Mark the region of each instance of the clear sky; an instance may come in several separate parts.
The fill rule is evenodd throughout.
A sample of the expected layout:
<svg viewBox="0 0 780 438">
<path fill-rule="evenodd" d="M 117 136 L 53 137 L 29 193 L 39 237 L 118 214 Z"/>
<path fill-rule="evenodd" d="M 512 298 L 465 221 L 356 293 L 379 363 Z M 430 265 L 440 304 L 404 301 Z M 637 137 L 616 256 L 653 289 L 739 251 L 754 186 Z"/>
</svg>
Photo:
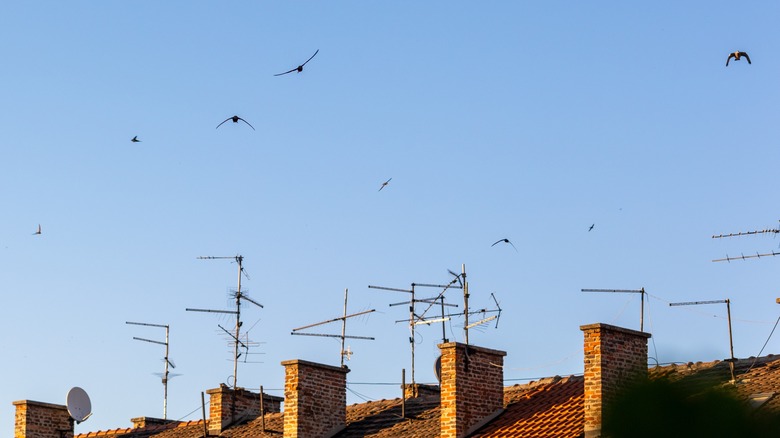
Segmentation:
<svg viewBox="0 0 780 438">
<path fill-rule="evenodd" d="M 300 359 L 338 365 L 340 344 L 334 339 L 290 335 L 291 329 L 341 315 L 344 288 L 350 288 L 349 311 L 378 310 L 348 323 L 348 335 L 376 337 L 376 341 L 350 340 L 349 403 L 398 396 L 402 369 L 410 369 L 408 328 L 404 323 L 406 294 L 368 289 L 368 284 L 407 289 L 411 283 L 445 283 L 466 264 L 473 308 L 492 307 L 491 292 L 504 308 L 500 322 L 470 331 L 472 344 L 508 351 L 504 373 L 508 385 L 544 376 L 582 373 L 582 324 L 601 322 L 639 329 L 639 294 L 582 293 L 581 288 L 646 289 L 645 330 L 653 334 L 649 355 L 661 363 L 724 359 L 730 355 L 725 304 L 671 309 L 668 302 L 731 299 L 735 355 L 758 355 L 780 312 L 777 275 L 780 256 L 714 264 L 713 258 L 779 251 L 775 233 L 715 240 L 711 235 L 778 227 L 777 194 L 780 39 L 778 2 L 524 2 L 370 2 L 38 1 L 0 5 L 0 209 L 0 352 L 0 431 L 13 431 L 13 401 L 25 399 L 64 404 L 68 389 L 78 385 L 90 393 L 94 414 L 77 432 L 129 426 L 132 416 L 162 417 L 162 346 L 132 340 L 133 336 L 163 340 L 164 330 L 124 324 L 127 320 L 171 325 L 170 355 L 178 367 L 169 387 L 169 419 L 200 419 L 200 392 L 228 381 L 232 371 L 229 348 L 218 326 L 233 327 L 230 316 L 187 312 L 185 308 L 231 309 L 230 290 L 236 287 L 236 265 L 228 260 L 200 260 L 196 257 L 244 255 L 244 290 L 265 308 L 248 305 L 242 315 L 257 354 L 239 366 L 238 385 L 282 396 L 283 360 Z M 417 330 L 417 382 L 431 382 L 442 329 L 438 325 Z M 448 339 L 463 341 L 462 318 L 447 323 Z M 729 52 L 746 51 L 752 60 L 725 64 Z M 320 50 L 301 73 L 274 77 L 308 59 Z M 763 353 L 780 353 L 780 338 L 774 337 Z M 240 123 L 216 125 L 236 114 L 257 128 Z M 462 307 L 462 294 L 451 290 L 446 299 Z M 517 249 L 492 243 L 508 237 Z M 338 323 L 318 331 L 338 334 Z"/>
</svg>

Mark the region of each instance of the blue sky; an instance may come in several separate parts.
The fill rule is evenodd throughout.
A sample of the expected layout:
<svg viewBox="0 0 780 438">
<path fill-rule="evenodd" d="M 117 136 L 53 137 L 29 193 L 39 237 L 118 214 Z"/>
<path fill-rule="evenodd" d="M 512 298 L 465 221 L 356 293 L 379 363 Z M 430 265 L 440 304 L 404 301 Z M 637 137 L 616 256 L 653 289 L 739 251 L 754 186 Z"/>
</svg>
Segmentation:
<svg viewBox="0 0 780 438">
<path fill-rule="evenodd" d="M 0 332 L 0 394 L 0 430 L 12 430 L 14 399 L 64 403 L 68 388 L 81 385 L 91 396 L 94 414 L 77 432 L 129 426 L 131 416 L 162 416 L 162 347 L 132 340 L 133 336 L 162 340 L 162 330 L 126 325 L 125 320 L 171 325 L 171 356 L 181 374 L 169 384 L 169 419 L 199 419 L 200 392 L 226 382 L 232 371 L 229 349 L 217 325 L 232 326 L 231 318 L 184 311 L 185 307 L 230 309 L 237 267 L 226 260 L 197 260 L 197 256 L 244 256 L 245 291 L 265 308 L 247 307 L 244 317 L 261 364 L 240 364 L 238 385 L 282 395 L 283 361 L 296 358 L 338 365 L 339 344 L 336 340 L 289 335 L 292 328 L 340 316 L 345 288 L 350 290 L 350 311 L 377 309 L 371 316 L 351 320 L 347 332 L 377 340 L 350 342 L 349 403 L 398 396 L 402 368 L 410 368 L 404 308 L 387 306 L 408 296 L 369 289 L 368 284 L 400 288 L 449 281 L 448 271 L 466 264 L 473 308 L 491 307 L 494 292 L 504 310 L 499 325 L 471 331 L 471 343 L 506 351 L 506 382 L 582 372 L 582 325 L 597 322 L 639 328 L 638 295 L 581 293 L 580 288 L 647 289 L 645 329 L 653 334 L 649 354 L 661 362 L 723 359 L 729 356 L 725 305 L 670 309 L 668 302 L 731 299 L 735 355 L 757 355 L 778 317 L 775 257 L 715 264 L 713 258 L 776 251 L 780 241 L 772 234 L 713 240 L 715 234 L 779 227 L 775 189 L 778 151 L 778 5 L 772 2 L 590 2 L 230 2 L 44 2 L 4 4 L 0 9 L 0 117 L 3 135 L 0 165 Z M 431 382 L 441 332 L 439 325 L 417 331 L 417 382 Z M 448 325 L 449 340 L 463 341 L 462 319 Z M 753 63 L 724 61 L 735 50 L 748 51 Z M 308 59 L 318 49 L 319 53 L 300 73 L 274 77 Z M 236 113 L 257 129 L 240 124 L 215 125 Z M 492 242 L 508 237 L 518 250 Z M 780 351 L 774 337 L 763 354 Z M 448 301 L 461 304 L 462 296 L 447 292 Z M 320 332 L 339 332 L 336 324 Z"/>
</svg>

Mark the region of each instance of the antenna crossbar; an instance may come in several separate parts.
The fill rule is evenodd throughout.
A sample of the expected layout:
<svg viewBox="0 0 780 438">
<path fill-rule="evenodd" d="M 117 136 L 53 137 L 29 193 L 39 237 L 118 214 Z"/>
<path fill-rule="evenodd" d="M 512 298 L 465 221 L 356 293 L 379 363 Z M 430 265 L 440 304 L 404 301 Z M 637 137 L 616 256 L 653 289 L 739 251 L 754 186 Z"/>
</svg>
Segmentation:
<svg viewBox="0 0 780 438">
<path fill-rule="evenodd" d="M 168 325 L 156 324 L 148 323 L 134 322 L 126 321 L 126 324 L 132 325 L 147 326 L 163 328 L 167 328 L 169 327 Z"/>
<path fill-rule="evenodd" d="M 711 300 L 707 301 L 701 301 L 685 302 L 669 303 L 669 306 L 683 306 L 691 305 L 714 304 L 720 304 L 727 303 L 730 301 L 728 300 Z"/>
<path fill-rule="evenodd" d="M 582 292 L 595 292 L 618 293 L 639 293 L 641 297 L 640 314 L 640 331 L 643 331 L 644 311 L 645 290 L 642 288 L 638 290 L 624 289 L 581 289 Z"/>
<path fill-rule="evenodd" d="M 189 308 L 184 309 L 187 311 L 201 312 L 214 313 L 233 314 L 237 314 L 236 315 L 239 313 L 238 311 L 222 310 L 205 309 Z"/>
<path fill-rule="evenodd" d="M 712 238 L 723 238 L 740 236 L 747 235 L 752 235 L 766 233 L 773 233 L 775 234 L 780 233 L 780 229 L 766 229 L 762 230 L 759 230 L 743 232 L 724 234 L 717 235 L 713 235 Z"/>
<path fill-rule="evenodd" d="M 329 323 L 343 320 L 349 318 L 375 312 L 375 309 L 370 309 L 372 310 L 363 311 L 340 317 L 334 318 L 329 320 L 316 323 L 296 328 L 292 329 L 293 332 L 325 324 Z"/>
<path fill-rule="evenodd" d="M 338 338 L 342 338 L 342 335 L 332 334 L 328 334 L 306 333 L 292 332 L 291 335 L 311 336 L 328 337 Z M 350 339 L 376 340 L 374 337 L 358 336 L 348 335 L 344 335 L 343 338 Z"/>
<path fill-rule="evenodd" d="M 600 292 L 621 293 L 644 293 L 644 290 L 639 290 L 617 289 L 581 289 L 582 292 Z"/>
<path fill-rule="evenodd" d="M 712 260 L 712 262 L 718 262 L 725 261 L 729 262 L 733 260 L 743 260 L 745 259 L 756 258 L 774 256 L 780 255 L 780 252 L 776 252 L 772 251 L 771 253 L 767 253 L 763 254 L 756 253 L 755 255 L 741 255 L 738 257 L 731 257 L 727 255 L 725 258 L 717 259 Z"/>
<path fill-rule="evenodd" d="M 138 337 L 134 337 L 131 339 L 153 343 L 161 345 L 167 345 L 167 343 L 159 341 L 152 340 Z"/>
<path fill-rule="evenodd" d="M 402 292 L 410 293 L 414 293 L 414 291 L 412 290 L 407 290 L 403 289 L 386 287 L 369 285 L 368 288 L 384 290 Z"/>
</svg>

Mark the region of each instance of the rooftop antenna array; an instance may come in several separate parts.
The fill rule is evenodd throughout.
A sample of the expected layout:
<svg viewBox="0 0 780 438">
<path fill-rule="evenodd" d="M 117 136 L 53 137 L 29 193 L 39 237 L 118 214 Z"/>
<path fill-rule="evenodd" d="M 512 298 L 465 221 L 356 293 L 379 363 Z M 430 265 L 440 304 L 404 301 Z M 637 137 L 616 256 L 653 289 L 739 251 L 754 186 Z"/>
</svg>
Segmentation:
<svg viewBox="0 0 780 438">
<path fill-rule="evenodd" d="M 727 308 L 727 314 L 729 335 L 730 351 L 729 368 L 730 366 L 731 379 L 732 383 L 736 382 L 735 377 L 735 366 L 734 364 L 735 360 L 733 348 L 732 326 L 731 322 L 730 305 L 730 301 L 728 298 L 723 300 L 698 301 L 690 302 L 669 303 L 670 306 L 683 306 L 694 305 L 717 304 L 725 303 Z"/>
<path fill-rule="evenodd" d="M 238 285 L 234 295 L 236 310 L 218 310 L 206 309 L 186 308 L 185 311 L 231 314 L 235 315 L 236 319 L 235 326 L 235 332 L 232 333 L 220 325 L 218 327 L 228 334 L 232 340 L 232 344 L 234 348 L 233 355 L 233 390 L 237 389 L 237 372 L 238 360 L 242 353 L 239 353 L 239 346 L 245 348 L 247 355 L 250 341 L 242 342 L 240 329 L 242 325 L 240 318 L 241 314 L 241 300 L 245 300 L 261 308 L 265 307 L 264 306 L 250 298 L 242 292 L 241 285 L 242 274 L 249 278 L 243 267 L 243 256 L 238 255 L 225 257 L 205 256 L 198 257 L 196 258 L 204 260 L 223 259 L 230 259 L 235 260 L 238 266 Z"/>
<path fill-rule="evenodd" d="M 148 323 L 134 322 L 126 321 L 126 324 L 133 325 L 154 327 L 163 328 L 165 329 L 165 340 L 164 342 L 137 337 L 133 337 L 134 340 L 157 344 L 165 346 L 164 367 L 164 371 L 162 375 L 162 381 L 164 388 L 163 419 L 167 419 L 167 401 L 168 393 L 169 367 L 175 368 L 175 364 L 169 359 L 169 325 L 154 324 Z"/>
<path fill-rule="evenodd" d="M 640 331 L 644 332 L 643 328 L 644 312 L 644 304 L 646 292 L 645 292 L 644 288 L 638 290 L 618 289 L 581 289 L 582 292 L 595 292 L 618 293 L 639 293 L 641 297 L 640 314 Z"/>
<path fill-rule="evenodd" d="M 363 311 L 347 315 L 348 289 L 345 288 L 344 295 L 344 301 L 343 316 L 320 322 L 292 329 L 291 335 L 315 336 L 324 337 L 340 338 L 341 342 L 340 360 L 340 364 L 343 368 L 345 357 L 348 361 L 353 353 L 349 348 L 345 349 L 345 339 L 352 339 L 375 340 L 375 337 L 358 336 L 346 335 L 346 322 L 348 318 L 359 316 L 371 313 L 375 311 L 374 309 Z M 342 326 L 340 335 L 336 334 L 304 333 L 298 331 L 310 328 L 330 323 L 340 321 Z"/>
<path fill-rule="evenodd" d="M 424 313 L 420 315 L 416 315 L 415 308 L 416 303 L 425 303 L 429 304 L 428 310 L 434 304 L 440 304 L 441 308 L 448 307 L 457 307 L 456 305 L 444 303 L 443 292 L 450 288 L 461 288 L 461 286 L 453 286 L 457 280 L 452 280 L 449 284 L 443 285 L 416 283 L 411 283 L 411 289 L 403 289 L 369 285 L 368 288 L 390 291 L 407 293 L 411 294 L 410 300 L 403 302 L 390 304 L 390 307 L 405 304 L 409 306 L 409 318 L 405 320 L 400 320 L 395 322 L 409 322 L 410 337 L 409 337 L 411 353 L 411 383 L 415 385 L 415 343 L 414 341 L 416 326 L 422 324 L 430 325 L 431 323 L 442 322 L 443 333 L 445 329 L 444 323 L 450 319 L 450 316 L 442 314 L 441 318 L 424 318 Z M 443 289 L 439 296 L 432 298 L 420 299 L 416 298 L 416 287 L 430 287 Z"/>
<path fill-rule="evenodd" d="M 725 234 L 715 235 L 712 236 L 713 239 L 722 238 L 750 235 L 763 234 L 769 233 L 776 234 L 780 233 L 780 229 L 776 228 L 771 229 L 767 229 L 742 232 Z M 725 261 L 729 262 L 733 260 L 743 260 L 753 258 L 767 257 L 780 255 L 780 252 L 771 251 L 773 252 L 760 254 L 758 251 L 755 255 L 750 255 L 746 256 L 742 254 L 738 257 L 731 257 L 727 255 L 725 258 L 711 260 L 713 262 L 718 262 Z"/>
</svg>

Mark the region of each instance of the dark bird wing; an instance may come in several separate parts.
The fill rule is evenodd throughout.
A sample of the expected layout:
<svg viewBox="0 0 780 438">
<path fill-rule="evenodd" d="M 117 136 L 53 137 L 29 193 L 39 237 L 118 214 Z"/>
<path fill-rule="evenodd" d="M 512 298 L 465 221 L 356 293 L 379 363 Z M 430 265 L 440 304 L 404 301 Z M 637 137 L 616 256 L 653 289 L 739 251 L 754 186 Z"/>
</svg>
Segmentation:
<svg viewBox="0 0 780 438">
<path fill-rule="evenodd" d="M 740 56 L 744 56 L 750 65 L 751 64 L 752 64 L 748 55 L 746 52 L 740 52 Z"/>
<path fill-rule="evenodd" d="M 516 252 L 519 252 L 515 246 L 511 241 L 507 240 L 507 244 L 508 243 L 514 248 Z"/>
<path fill-rule="evenodd" d="M 297 67 L 283 73 L 275 74 L 273 75 L 275 76 L 279 76 L 291 73 L 297 71 Z"/>
<path fill-rule="evenodd" d="M 302 67 L 304 66 L 316 56 L 319 51 L 319 49 L 317 49 L 313 55 L 305 62 L 299 67 Z"/>
<path fill-rule="evenodd" d="M 242 118 L 239 117 L 238 120 L 240 120 L 247 124 L 249 126 L 254 130 L 256 129 L 248 122 Z"/>
<path fill-rule="evenodd" d="M 219 128 L 221 125 L 230 120 L 232 120 L 232 117 L 229 117 L 226 119 L 218 125 L 217 126 L 215 129 Z"/>
<path fill-rule="evenodd" d="M 505 239 L 501 239 L 497 241 L 491 245 L 491 247 L 495 246 L 497 244 L 505 241 Z"/>
<path fill-rule="evenodd" d="M 729 61 L 733 58 L 736 58 L 736 55 L 733 53 L 732 53 L 728 56 L 726 64 L 727 67 L 729 65 Z"/>
</svg>

